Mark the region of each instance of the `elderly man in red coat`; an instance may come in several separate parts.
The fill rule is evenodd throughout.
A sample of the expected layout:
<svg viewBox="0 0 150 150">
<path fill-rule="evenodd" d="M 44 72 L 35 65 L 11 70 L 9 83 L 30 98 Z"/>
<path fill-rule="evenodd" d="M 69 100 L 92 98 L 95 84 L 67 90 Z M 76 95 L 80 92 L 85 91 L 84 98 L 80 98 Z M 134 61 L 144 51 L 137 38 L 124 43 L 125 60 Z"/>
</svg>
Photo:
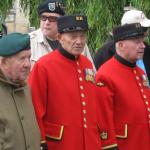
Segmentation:
<svg viewBox="0 0 150 150">
<path fill-rule="evenodd" d="M 96 98 L 95 74 L 91 62 L 84 56 L 80 55 L 82 52 L 86 42 L 86 32 L 88 29 L 88 25 L 86 16 L 78 15 L 74 16 L 64 16 L 59 18 L 57 23 L 59 32 L 58 37 L 61 47 L 53 52 L 41 58 L 34 66 L 30 76 L 29 81 L 32 91 L 33 101 L 35 108 L 39 125 L 40 127 L 43 139 L 45 139 L 48 145 L 49 150 L 102 150 L 100 136 L 98 130 L 98 122 L 96 110 L 97 105 Z M 117 145 L 114 140 L 110 140 L 109 144 L 105 145 L 105 149 L 115 149 Z"/>
<path fill-rule="evenodd" d="M 101 67 L 98 71 L 96 78 L 98 87 L 99 85 L 101 90 L 105 94 L 101 95 L 106 98 L 102 103 L 102 97 L 99 97 L 99 101 L 100 105 L 105 105 L 101 111 L 107 111 L 107 114 L 109 114 L 109 117 L 105 118 L 107 120 L 103 121 L 107 124 L 103 124 L 103 128 L 108 134 L 110 129 L 115 131 L 115 134 L 119 150 L 150 150 L 150 90 L 148 86 L 148 82 L 147 77 L 145 74 L 140 68 L 136 66 L 136 60 L 143 57 L 145 45 L 144 44 L 144 32 L 140 24 L 130 24 L 126 25 L 120 26 L 114 28 L 113 33 L 114 39 L 116 43 L 116 53 L 114 57 L 104 64 Z"/>
</svg>

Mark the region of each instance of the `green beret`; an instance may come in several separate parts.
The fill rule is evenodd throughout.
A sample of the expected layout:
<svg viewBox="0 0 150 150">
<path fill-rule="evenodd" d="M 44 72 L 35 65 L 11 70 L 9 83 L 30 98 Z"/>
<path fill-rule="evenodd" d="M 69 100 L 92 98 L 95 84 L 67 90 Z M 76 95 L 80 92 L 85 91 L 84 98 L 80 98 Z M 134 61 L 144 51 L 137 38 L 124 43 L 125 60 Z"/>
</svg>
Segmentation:
<svg viewBox="0 0 150 150">
<path fill-rule="evenodd" d="M 30 48 L 30 38 L 28 34 L 16 33 L 12 33 L 7 35 L 6 35 L 1 38 L 0 41 L 0 56 L 10 56 L 15 54 L 23 50 L 29 50 Z"/>
</svg>

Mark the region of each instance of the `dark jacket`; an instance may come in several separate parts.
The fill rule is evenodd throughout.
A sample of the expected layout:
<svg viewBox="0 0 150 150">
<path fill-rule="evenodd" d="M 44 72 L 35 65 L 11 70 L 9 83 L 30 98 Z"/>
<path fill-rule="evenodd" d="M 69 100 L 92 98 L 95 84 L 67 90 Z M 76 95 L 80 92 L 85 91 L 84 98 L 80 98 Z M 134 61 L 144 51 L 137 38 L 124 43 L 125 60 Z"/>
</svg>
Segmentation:
<svg viewBox="0 0 150 150">
<path fill-rule="evenodd" d="M 101 65 L 112 57 L 115 53 L 115 47 L 114 40 L 111 40 L 106 43 L 99 49 L 94 58 L 94 63 L 97 70 L 98 70 L 98 69 Z"/>
</svg>

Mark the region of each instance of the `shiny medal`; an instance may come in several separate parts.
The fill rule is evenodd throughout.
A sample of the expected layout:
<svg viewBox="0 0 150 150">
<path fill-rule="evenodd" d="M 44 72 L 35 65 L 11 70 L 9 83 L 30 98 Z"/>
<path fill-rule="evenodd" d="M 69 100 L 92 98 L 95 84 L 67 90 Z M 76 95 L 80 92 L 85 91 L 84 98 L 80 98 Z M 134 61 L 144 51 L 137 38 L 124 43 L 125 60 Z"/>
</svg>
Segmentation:
<svg viewBox="0 0 150 150">
<path fill-rule="evenodd" d="M 149 84 L 147 76 L 144 74 L 143 73 L 142 78 L 143 86 L 148 87 L 149 87 Z"/>
<path fill-rule="evenodd" d="M 92 69 L 85 69 L 85 77 L 86 81 L 89 81 L 94 83 L 95 81 L 95 71 Z"/>
</svg>

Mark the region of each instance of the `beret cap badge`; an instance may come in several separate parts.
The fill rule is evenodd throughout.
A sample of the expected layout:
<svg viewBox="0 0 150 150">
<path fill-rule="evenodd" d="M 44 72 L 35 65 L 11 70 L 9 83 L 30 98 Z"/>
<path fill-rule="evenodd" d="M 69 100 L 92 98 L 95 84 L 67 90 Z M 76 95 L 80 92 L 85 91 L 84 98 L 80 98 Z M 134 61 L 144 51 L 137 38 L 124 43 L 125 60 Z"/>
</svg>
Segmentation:
<svg viewBox="0 0 150 150">
<path fill-rule="evenodd" d="M 56 7 L 55 4 L 56 3 L 48 3 L 48 7 L 50 11 L 54 11 Z"/>
</svg>

